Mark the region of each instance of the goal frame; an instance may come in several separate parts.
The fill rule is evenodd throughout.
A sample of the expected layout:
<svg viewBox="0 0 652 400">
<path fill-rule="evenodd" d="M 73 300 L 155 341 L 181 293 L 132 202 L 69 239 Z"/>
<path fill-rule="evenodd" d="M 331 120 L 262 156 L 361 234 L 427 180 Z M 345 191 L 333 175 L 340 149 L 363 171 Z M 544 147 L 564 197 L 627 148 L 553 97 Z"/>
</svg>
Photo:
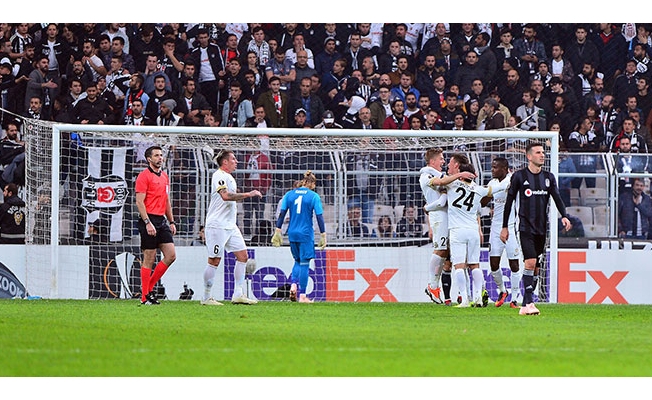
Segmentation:
<svg viewBox="0 0 652 400">
<path fill-rule="evenodd" d="M 256 128 L 196 127 L 181 126 L 173 127 L 145 126 L 89 125 L 59 124 L 55 123 L 52 127 L 52 158 L 51 181 L 52 199 L 58 199 L 60 194 L 59 186 L 60 164 L 53 160 L 60 160 L 60 153 L 62 133 L 70 132 L 107 133 L 175 134 L 258 136 L 262 134 L 270 137 L 279 136 L 291 136 L 314 137 L 369 137 L 369 131 L 350 129 L 329 129 L 327 133 L 320 129 L 306 129 L 300 130 L 288 128 L 276 128 L 263 130 Z M 550 143 L 550 165 L 549 169 L 558 180 L 558 163 L 553 161 L 558 160 L 559 152 L 558 133 L 550 131 L 539 131 L 535 132 L 516 130 L 508 130 L 492 131 L 490 136 L 487 131 L 439 131 L 428 131 L 429 136 L 440 138 L 462 138 L 467 139 L 476 138 L 481 140 L 498 136 L 505 139 L 536 139 Z M 548 251 L 549 255 L 548 261 L 550 268 L 548 302 L 557 302 L 557 278 L 558 244 L 557 223 L 558 213 L 556 207 L 551 203 L 549 210 L 549 223 L 550 231 Z M 50 237 L 50 259 L 59 263 L 59 201 L 52 201 L 51 207 L 52 219 Z M 373 130 L 373 136 L 378 138 L 415 137 L 414 132 L 407 130 Z M 58 268 L 51 268 L 52 273 L 51 280 L 50 295 L 54 298 L 58 298 L 57 285 L 58 279 L 57 272 Z"/>
</svg>

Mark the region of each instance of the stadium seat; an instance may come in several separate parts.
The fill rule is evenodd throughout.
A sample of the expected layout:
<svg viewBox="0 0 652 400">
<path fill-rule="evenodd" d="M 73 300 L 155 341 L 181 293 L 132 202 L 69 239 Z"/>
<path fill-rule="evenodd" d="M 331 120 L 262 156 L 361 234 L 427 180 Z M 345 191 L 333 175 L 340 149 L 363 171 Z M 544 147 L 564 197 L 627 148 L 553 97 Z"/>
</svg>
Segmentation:
<svg viewBox="0 0 652 400">
<path fill-rule="evenodd" d="M 609 217 L 608 212 L 606 204 L 605 206 L 595 206 L 592 208 L 593 212 L 593 221 L 595 225 L 601 225 L 607 227 Z"/>
<path fill-rule="evenodd" d="M 590 238 L 602 237 L 606 237 L 607 235 L 607 230 L 606 226 L 602 225 L 596 225 L 592 224 L 590 225 L 584 225 L 585 237 Z"/>
<path fill-rule="evenodd" d="M 571 205 L 574 206 L 579 206 L 580 204 L 580 198 L 579 189 L 572 188 L 570 194 Z"/>
<path fill-rule="evenodd" d="M 393 216 L 394 214 L 394 220 L 397 221 L 401 219 L 403 215 L 404 205 L 399 205 L 394 207 Z"/>
<path fill-rule="evenodd" d="M 588 225 L 593 225 L 593 211 L 591 207 L 579 206 L 575 206 L 567 208 L 567 213 L 575 216 L 579 218 L 582 222 L 585 227 Z"/>
<path fill-rule="evenodd" d="M 580 193 L 580 202 L 582 206 L 587 206 L 606 205 L 607 199 L 607 190 L 604 188 L 599 188 L 583 188 L 579 189 Z"/>
<path fill-rule="evenodd" d="M 335 222 L 336 221 L 335 214 L 335 208 L 333 205 L 323 204 L 323 215 L 325 223 Z"/>
</svg>

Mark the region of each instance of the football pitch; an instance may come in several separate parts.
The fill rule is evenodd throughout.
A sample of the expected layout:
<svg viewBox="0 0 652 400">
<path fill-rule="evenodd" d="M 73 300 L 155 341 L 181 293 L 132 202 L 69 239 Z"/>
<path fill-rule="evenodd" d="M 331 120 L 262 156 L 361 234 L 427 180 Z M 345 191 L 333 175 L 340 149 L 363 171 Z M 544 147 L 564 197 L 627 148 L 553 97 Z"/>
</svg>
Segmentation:
<svg viewBox="0 0 652 400">
<path fill-rule="evenodd" d="M 262 302 L 253 306 L 200 306 L 198 301 L 163 301 L 161 306 L 140 306 L 137 300 L 0 300 L 0 346 L 2 353 L 0 376 L 5 377 L 648 377 L 652 376 L 652 308 L 648 305 L 582 305 L 540 304 L 541 316 L 521 316 L 507 304 L 501 307 L 459 309 L 426 303 L 318 303 Z"/>
</svg>

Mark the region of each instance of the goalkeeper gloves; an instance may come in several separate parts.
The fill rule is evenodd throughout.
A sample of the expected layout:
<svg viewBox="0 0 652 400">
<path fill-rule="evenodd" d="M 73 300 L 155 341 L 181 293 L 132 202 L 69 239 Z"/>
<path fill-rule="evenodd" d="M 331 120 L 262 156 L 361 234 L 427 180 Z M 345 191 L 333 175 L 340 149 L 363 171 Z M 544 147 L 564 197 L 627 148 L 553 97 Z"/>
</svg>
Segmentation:
<svg viewBox="0 0 652 400">
<path fill-rule="evenodd" d="M 280 247 L 282 244 L 283 240 L 281 232 L 281 229 L 277 228 L 276 229 L 274 234 L 272 237 L 271 242 L 274 247 Z"/>
<path fill-rule="evenodd" d="M 326 232 L 322 232 L 320 238 L 317 248 L 318 247 L 319 250 L 323 250 L 326 246 L 327 245 Z"/>
</svg>

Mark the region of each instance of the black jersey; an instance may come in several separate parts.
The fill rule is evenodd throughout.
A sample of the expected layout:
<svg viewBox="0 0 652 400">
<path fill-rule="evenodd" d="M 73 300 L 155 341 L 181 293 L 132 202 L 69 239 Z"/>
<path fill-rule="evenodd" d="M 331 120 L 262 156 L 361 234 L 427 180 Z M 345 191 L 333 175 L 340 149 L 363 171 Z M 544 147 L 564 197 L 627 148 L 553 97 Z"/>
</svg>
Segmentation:
<svg viewBox="0 0 652 400">
<path fill-rule="evenodd" d="M 555 177 L 551 172 L 542 170 L 538 174 L 534 174 L 527 167 L 515 172 L 512 176 L 507 196 L 503 219 L 503 227 L 507 227 L 510 213 L 514 201 L 518 198 L 519 205 L 518 209 L 519 223 L 519 232 L 526 232 L 536 235 L 546 235 L 548 220 L 548 206 L 550 197 L 552 197 L 561 215 L 566 217 L 566 212 L 564 204 L 560 196 Z"/>
</svg>

